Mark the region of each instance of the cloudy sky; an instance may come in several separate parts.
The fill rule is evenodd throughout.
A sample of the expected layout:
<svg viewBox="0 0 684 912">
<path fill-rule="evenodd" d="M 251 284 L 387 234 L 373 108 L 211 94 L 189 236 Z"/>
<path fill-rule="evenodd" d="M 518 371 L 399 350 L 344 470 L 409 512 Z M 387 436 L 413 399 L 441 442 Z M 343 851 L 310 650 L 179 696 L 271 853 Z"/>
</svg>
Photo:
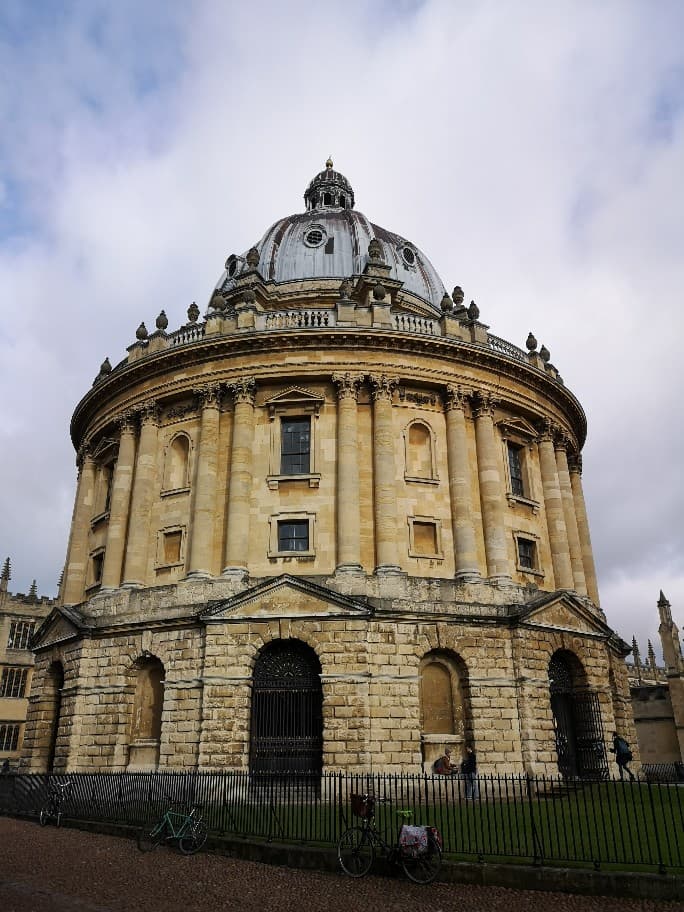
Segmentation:
<svg viewBox="0 0 684 912">
<path fill-rule="evenodd" d="M 303 209 L 302 191 L 330 154 L 355 187 L 357 207 L 374 221 L 410 238 L 429 255 L 449 289 L 460 283 L 494 333 L 522 346 L 530 329 L 550 349 L 552 360 L 586 409 L 590 431 L 584 453 L 584 480 L 604 609 L 619 634 L 657 639 L 657 595 L 662 587 L 680 624 L 684 619 L 683 347 L 684 227 L 684 6 L 680 1 L 487 0 L 388 0 L 269 3 L 189 0 L 1 0 L 0 21 L 0 558 L 12 556 L 12 591 L 27 591 L 34 577 L 42 594 L 54 595 L 64 558 L 76 476 L 68 428 L 73 408 L 89 387 L 105 356 L 118 363 L 142 319 L 150 327 L 162 306 L 175 329 L 194 299 L 203 310 L 227 255 L 248 249 L 278 217 Z"/>
</svg>

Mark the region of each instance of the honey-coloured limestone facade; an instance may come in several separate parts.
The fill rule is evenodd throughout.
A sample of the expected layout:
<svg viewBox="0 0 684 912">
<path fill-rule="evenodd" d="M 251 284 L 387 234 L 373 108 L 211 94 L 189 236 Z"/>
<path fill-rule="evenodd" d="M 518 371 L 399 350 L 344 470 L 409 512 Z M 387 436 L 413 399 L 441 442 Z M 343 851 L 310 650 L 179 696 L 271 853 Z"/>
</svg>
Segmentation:
<svg viewBox="0 0 684 912">
<path fill-rule="evenodd" d="M 449 296 L 429 259 L 411 242 L 372 223 L 357 210 L 351 184 L 328 162 L 307 188 L 304 212 L 280 220 L 244 255 L 230 255 L 203 317 L 193 303 L 186 323 L 171 333 L 163 310 L 152 333 L 141 323 L 125 360 L 112 369 L 108 359 L 75 411 L 71 427 L 79 475 L 60 603 L 39 631 L 23 763 L 28 770 L 249 769 L 252 773 L 333 770 L 419 772 L 451 745 L 456 757 L 474 741 L 481 772 L 604 776 L 608 770 L 605 742 L 616 729 L 635 745 L 623 641 L 607 626 L 599 598 L 581 478 L 581 452 L 586 432 L 585 413 L 531 333 L 525 351 L 491 334 L 459 287 Z"/>
</svg>

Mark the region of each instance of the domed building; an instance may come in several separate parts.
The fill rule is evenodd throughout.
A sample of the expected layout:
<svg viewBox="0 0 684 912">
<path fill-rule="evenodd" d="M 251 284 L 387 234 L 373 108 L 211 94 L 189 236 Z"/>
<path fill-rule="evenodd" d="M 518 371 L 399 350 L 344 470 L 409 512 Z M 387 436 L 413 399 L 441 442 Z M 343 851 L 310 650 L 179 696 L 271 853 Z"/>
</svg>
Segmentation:
<svg viewBox="0 0 684 912">
<path fill-rule="evenodd" d="M 606 624 L 599 600 L 581 478 L 581 452 L 586 432 L 585 412 L 530 333 L 525 351 L 491 333 L 458 286 L 450 297 L 428 257 L 412 242 L 371 222 L 357 210 L 349 181 L 328 162 L 304 192 L 305 211 L 279 220 L 246 253 L 229 255 L 203 318 L 193 303 L 186 323 L 171 332 L 163 310 L 152 333 L 141 323 L 123 361 L 112 368 L 108 359 L 74 413 L 71 430 L 80 472 L 60 601 L 35 636 L 36 666 L 25 741 L 25 770 L 197 769 L 426 771 L 447 745 L 458 755 L 470 740 L 477 746 L 480 771 L 600 776 L 607 772 L 605 739 L 616 728 L 635 744 L 625 660 L 629 648 Z"/>
</svg>

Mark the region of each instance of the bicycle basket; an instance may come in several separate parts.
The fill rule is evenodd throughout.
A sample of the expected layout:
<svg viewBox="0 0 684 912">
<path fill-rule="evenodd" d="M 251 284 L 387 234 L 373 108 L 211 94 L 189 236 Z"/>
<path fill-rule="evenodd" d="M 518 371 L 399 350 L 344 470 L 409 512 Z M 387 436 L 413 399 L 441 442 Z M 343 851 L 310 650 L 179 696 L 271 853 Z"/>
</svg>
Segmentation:
<svg viewBox="0 0 684 912">
<path fill-rule="evenodd" d="M 352 814 L 357 817 L 365 819 L 373 815 L 372 814 L 374 803 L 374 798 L 351 793 L 350 797 Z"/>
</svg>

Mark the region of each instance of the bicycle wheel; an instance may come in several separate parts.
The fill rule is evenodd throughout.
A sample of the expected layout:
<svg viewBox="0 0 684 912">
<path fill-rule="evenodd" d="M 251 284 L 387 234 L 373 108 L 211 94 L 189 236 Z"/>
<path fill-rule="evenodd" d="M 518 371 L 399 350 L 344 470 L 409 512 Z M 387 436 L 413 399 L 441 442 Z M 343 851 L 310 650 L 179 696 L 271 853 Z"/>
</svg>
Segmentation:
<svg viewBox="0 0 684 912">
<path fill-rule="evenodd" d="M 138 834 L 138 847 L 142 852 L 150 851 L 157 847 L 164 839 L 166 834 L 166 824 L 164 820 L 156 820 L 147 824 L 141 828 Z"/>
<path fill-rule="evenodd" d="M 201 849 L 205 843 L 207 838 L 208 832 L 207 826 L 204 820 L 200 819 L 194 820 L 188 831 L 179 838 L 178 846 L 181 853 L 187 855 L 195 853 Z"/>
<path fill-rule="evenodd" d="M 343 833 L 338 843 L 338 860 L 343 871 L 350 876 L 358 878 L 367 874 L 373 863 L 375 852 L 373 843 L 367 832 L 362 827 L 351 827 Z"/>
<path fill-rule="evenodd" d="M 428 850 L 423 854 L 412 857 L 400 854 L 400 861 L 403 871 L 410 880 L 419 884 L 427 884 L 433 881 L 440 870 L 442 859 L 442 851 L 432 835 L 428 835 Z"/>
<path fill-rule="evenodd" d="M 40 826 L 46 826 L 49 820 L 50 815 L 46 806 L 40 809 L 39 820 Z"/>
</svg>

